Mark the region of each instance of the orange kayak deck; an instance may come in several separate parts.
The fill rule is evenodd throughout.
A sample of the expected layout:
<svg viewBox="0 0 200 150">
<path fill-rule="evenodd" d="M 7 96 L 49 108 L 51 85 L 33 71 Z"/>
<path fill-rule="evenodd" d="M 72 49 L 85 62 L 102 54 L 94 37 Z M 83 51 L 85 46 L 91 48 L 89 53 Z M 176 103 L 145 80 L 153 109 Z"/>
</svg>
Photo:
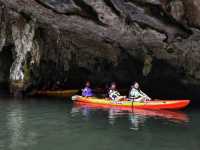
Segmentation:
<svg viewBox="0 0 200 150">
<path fill-rule="evenodd" d="M 90 97 L 74 96 L 73 99 L 74 100 L 78 102 L 86 103 L 90 103 L 95 104 L 101 106 L 109 106 L 121 108 L 128 108 L 135 109 L 133 108 L 148 109 L 170 109 L 174 110 L 183 109 L 185 108 L 189 105 L 190 101 L 191 100 L 156 100 L 144 102 L 137 102 L 125 100 L 126 101 L 114 101 L 104 98 L 106 99 L 100 98 Z"/>
</svg>

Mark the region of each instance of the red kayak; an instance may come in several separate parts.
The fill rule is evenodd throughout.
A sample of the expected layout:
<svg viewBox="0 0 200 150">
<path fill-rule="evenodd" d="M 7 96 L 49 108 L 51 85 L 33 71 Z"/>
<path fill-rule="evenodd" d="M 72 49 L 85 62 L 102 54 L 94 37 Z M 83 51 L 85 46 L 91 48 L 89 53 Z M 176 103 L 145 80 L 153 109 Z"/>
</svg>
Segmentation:
<svg viewBox="0 0 200 150">
<path fill-rule="evenodd" d="M 121 114 L 123 115 L 122 111 L 129 111 L 127 112 L 131 113 L 144 116 L 153 117 L 158 117 L 168 119 L 174 121 L 188 122 L 189 121 L 189 117 L 184 113 L 183 112 L 179 112 L 167 110 L 159 110 L 141 109 L 133 109 L 129 107 L 125 108 L 121 108 L 113 106 L 111 107 L 107 105 L 100 105 L 91 103 L 77 102 L 76 102 L 74 106 L 74 107 L 79 108 L 100 109 L 103 109 L 108 110 L 113 109 L 111 110 L 116 110 L 117 114 L 115 115 L 119 115 Z M 122 113 L 119 113 L 120 112 Z"/>
<path fill-rule="evenodd" d="M 101 106 L 106 106 L 122 108 L 128 108 L 132 109 L 136 108 L 145 109 L 169 109 L 174 110 L 183 109 L 187 107 L 189 105 L 190 101 L 191 100 L 155 100 L 143 102 L 139 102 L 129 101 L 125 99 L 126 100 L 120 101 L 113 101 L 109 99 L 104 98 L 104 99 L 92 97 L 91 97 L 73 96 L 73 100 L 78 102 L 87 103 L 95 104 Z"/>
</svg>

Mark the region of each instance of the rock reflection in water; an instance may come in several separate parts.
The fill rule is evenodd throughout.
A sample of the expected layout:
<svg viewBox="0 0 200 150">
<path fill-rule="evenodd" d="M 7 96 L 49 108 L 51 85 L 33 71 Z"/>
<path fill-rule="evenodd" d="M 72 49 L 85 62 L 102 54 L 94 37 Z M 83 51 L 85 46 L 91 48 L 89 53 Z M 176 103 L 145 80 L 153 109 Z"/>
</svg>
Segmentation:
<svg viewBox="0 0 200 150">
<path fill-rule="evenodd" d="M 18 101 L 12 101 L 9 106 L 9 110 L 10 110 L 7 116 L 7 125 L 9 132 L 10 140 L 9 145 L 9 149 L 13 150 L 27 148 L 31 145 L 35 145 L 37 142 L 37 133 L 31 130 L 26 130 L 26 127 L 28 119 L 25 114 L 27 113 L 23 107 L 23 105 Z"/>
</svg>

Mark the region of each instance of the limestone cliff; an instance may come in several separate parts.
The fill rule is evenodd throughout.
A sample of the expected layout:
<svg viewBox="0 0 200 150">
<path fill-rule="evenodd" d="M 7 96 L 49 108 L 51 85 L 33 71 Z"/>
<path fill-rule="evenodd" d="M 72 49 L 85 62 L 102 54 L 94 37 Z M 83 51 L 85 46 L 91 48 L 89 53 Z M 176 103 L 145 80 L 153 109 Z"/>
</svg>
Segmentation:
<svg viewBox="0 0 200 150">
<path fill-rule="evenodd" d="M 101 84 L 114 80 L 122 84 L 127 85 L 134 80 L 141 80 L 150 92 L 155 91 L 161 96 L 172 95 L 184 96 L 194 98 L 199 96 L 200 74 L 200 1 L 198 0 L 0 0 L 0 83 L 9 83 L 11 87 L 34 88 L 51 87 L 60 82 L 60 86 L 67 85 L 78 85 L 83 81 L 87 79 L 91 79 L 97 84 Z"/>
</svg>

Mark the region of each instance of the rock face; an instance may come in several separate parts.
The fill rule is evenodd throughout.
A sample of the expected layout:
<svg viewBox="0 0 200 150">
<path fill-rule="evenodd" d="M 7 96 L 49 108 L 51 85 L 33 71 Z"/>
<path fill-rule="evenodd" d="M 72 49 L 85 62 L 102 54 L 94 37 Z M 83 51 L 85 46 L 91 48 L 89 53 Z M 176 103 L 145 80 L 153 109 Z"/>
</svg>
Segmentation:
<svg viewBox="0 0 200 150">
<path fill-rule="evenodd" d="M 25 88 L 52 88 L 56 83 L 60 83 L 60 86 L 69 85 L 80 85 L 84 80 L 89 79 L 93 81 L 97 84 L 102 84 L 113 80 L 125 85 L 127 85 L 134 80 L 141 80 L 149 92 L 157 96 L 164 96 L 171 95 L 184 96 L 192 98 L 198 97 L 200 81 L 200 14 L 200 4 L 199 0 L 98 0 L 0 0 L 0 70 L 0 82 L 9 82 L 11 86 L 16 86 L 20 81 L 20 87 Z"/>
</svg>

